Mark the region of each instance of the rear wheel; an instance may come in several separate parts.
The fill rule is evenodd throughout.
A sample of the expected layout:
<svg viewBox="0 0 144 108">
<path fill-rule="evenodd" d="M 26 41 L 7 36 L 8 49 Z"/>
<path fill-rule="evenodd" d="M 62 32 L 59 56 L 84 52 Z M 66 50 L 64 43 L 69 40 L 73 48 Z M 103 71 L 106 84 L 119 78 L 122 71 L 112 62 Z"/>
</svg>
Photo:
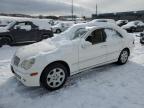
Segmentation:
<svg viewBox="0 0 144 108">
<path fill-rule="evenodd" d="M 123 51 L 121 52 L 117 62 L 117 64 L 123 65 L 124 64 L 128 61 L 129 55 L 129 51 L 127 49 L 123 49 L 125 50 L 121 50 Z"/>
<path fill-rule="evenodd" d="M 44 86 L 46 89 L 51 90 L 56 90 L 60 88 L 64 85 L 66 81 L 68 76 L 68 72 L 66 67 L 59 63 L 55 63 L 53 64 L 49 66 L 48 65 L 48 69 L 47 67 L 43 72 L 41 76 L 41 80 L 42 86 Z"/>
</svg>

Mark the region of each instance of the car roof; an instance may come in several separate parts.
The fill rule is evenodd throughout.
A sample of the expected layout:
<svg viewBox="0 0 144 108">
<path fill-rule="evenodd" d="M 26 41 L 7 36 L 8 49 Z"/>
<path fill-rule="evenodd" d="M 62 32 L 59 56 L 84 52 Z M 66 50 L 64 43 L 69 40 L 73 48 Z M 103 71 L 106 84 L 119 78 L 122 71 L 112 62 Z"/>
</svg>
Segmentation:
<svg viewBox="0 0 144 108">
<path fill-rule="evenodd" d="M 90 23 L 98 22 L 105 23 L 107 22 L 108 23 L 115 23 L 117 22 L 113 19 L 95 19 L 89 22 Z"/>
<path fill-rule="evenodd" d="M 115 24 L 107 23 L 103 24 L 101 23 L 97 23 L 97 25 L 89 25 L 84 28 L 89 28 L 89 30 L 92 30 L 102 28 L 108 28 L 113 29 L 117 31 L 123 35 L 126 35 L 127 33 L 125 30 Z"/>
</svg>

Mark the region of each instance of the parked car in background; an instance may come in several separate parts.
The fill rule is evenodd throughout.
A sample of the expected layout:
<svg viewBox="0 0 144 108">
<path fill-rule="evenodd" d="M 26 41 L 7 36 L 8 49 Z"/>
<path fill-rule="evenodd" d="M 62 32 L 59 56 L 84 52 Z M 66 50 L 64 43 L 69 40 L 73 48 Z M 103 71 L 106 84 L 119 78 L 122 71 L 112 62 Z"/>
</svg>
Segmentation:
<svg viewBox="0 0 144 108">
<path fill-rule="evenodd" d="M 144 32 L 140 33 L 140 43 L 143 44 L 144 44 Z"/>
<path fill-rule="evenodd" d="M 59 23 L 53 26 L 52 27 L 53 32 L 56 33 L 60 33 L 64 31 L 70 27 L 75 23 L 72 22 L 59 22 Z"/>
<path fill-rule="evenodd" d="M 127 24 L 128 22 L 128 20 L 120 20 L 116 21 L 116 24 L 121 27 L 122 26 Z"/>
<path fill-rule="evenodd" d="M 95 19 L 89 22 L 90 23 L 95 23 L 99 22 L 104 23 L 109 23 L 116 24 L 116 21 L 113 19 Z"/>
<path fill-rule="evenodd" d="M 19 80 L 26 86 L 38 86 L 42 85 L 44 87 L 49 90 L 55 90 L 61 88 L 65 83 L 68 77 L 88 69 L 92 68 L 106 64 L 116 62 L 119 64 L 125 64 L 127 61 L 130 55 L 134 45 L 134 41 L 133 37 L 124 30 L 119 27 L 116 25 L 112 25 L 105 23 L 107 24 L 101 25 L 102 24 L 97 24 L 97 26 L 87 27 L 86 28 L 86 24 L 77 24 L 69 28 L 69 29 L 62 33 L 52 38 L 30 45 L 24 47 L 17 50 L 11 62 L 11 69 L 14 74 L 18 80 Z"/>
<path fill-rule="evenodd" d="M 124 29 L 128 32 L 142 32 L 144 29 L 144 23 L 141 21 L 132 21 L 123 26 L 121 27 Z"/>
<path fill-rule="evenodd" d="M 37 21 L 36 24 L 34 22 L 28 21 L 14 21 L 12 22 L 5 27 L 1 27 L 0 30 L 0 46 L 5 45 L 9 45 L 23 43 L 30 43 L 37 42 L 42 40 L 53 36 L 53 33 L 50 26 L 49 25 L 49 29 L 47 25 L 46 28 L 47 26 L 46 30 L 42 25 L 40 25 Z"/>
<path fill-rule="evenodd" d="M 83 18 L 76 18 L 75 20 L 75 24 L 80 23 L 87 23 L 87 21 Z"/>
</svg>

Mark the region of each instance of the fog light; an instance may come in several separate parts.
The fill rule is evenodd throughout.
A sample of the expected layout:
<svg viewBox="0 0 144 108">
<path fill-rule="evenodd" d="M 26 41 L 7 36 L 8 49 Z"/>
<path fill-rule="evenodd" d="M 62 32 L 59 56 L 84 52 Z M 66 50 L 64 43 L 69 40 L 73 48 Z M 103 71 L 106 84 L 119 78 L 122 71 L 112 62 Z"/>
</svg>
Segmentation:
<svg viewBox="0 0 144 108">
<path fill-rule="evenodd" d="M 31 73 L 30 76 L 35 76 L 39 74 L 37 73 L 36 71 L 35 73 Z"/>
</svg>

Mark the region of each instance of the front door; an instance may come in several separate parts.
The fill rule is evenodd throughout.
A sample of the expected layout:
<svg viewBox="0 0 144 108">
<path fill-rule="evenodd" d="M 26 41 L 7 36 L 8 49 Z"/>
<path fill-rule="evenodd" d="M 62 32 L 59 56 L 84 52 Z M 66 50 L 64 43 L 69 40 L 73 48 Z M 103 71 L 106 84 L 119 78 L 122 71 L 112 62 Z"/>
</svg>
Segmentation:
<svg viewBox="0 0 144 108">
<path fill-rule="evenodd" d="M 11 31 L 11 33 L 13 36 L 17 44 L 18 43 L 29 42 L 35 40 L 32 38 L 35 38 L 34 33 L 32 30 L 31 24 L 30 26 L 27 22 L 20 22 L 16 24 Z"/>
<path fill-rule="evenodd" d="M 92 66 L 98 65 L 104 62 L 105 62 L 106 58 L 106 55 L 105 57 L 107 47 L 106 44 L 106 36 L 103 29 L 95 29 L 97 30 L 93 30 L 88 36 L 86 36 L 84 41 L 88 43 L 88 42 L 90 43 L 89 46 L 87 46 L 83 47 L 82 44 L 82 42 L 79 46 L 79 69 L 83 69 L 88 68 Z M 81 39 L 82 41 L 84 40 L 82 39 Z"/>
</svg>

